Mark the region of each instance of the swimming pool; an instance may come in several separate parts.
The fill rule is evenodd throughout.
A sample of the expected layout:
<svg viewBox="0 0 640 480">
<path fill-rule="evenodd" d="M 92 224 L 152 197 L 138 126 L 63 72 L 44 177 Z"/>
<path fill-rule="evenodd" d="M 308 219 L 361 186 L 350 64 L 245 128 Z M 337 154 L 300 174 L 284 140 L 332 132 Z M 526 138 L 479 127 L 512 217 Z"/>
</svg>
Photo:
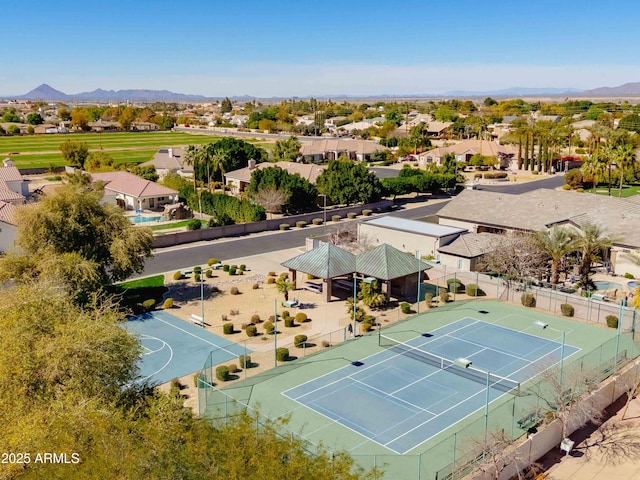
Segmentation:
<svg viewBox="0 0 640 480">
<path fill-rule="evenodd" d="M 597 291 L 598 290 L 604 290 L 621 289 L 622 285 L 618 283 L 607 281 L 594 281 L 595 286 Z"/>
<path fill-rule="evenodd" d="M 639 281 L 629 281 L 627 284 L 628 287 L 634 289 L 639 287 L 640 285 L 638 282 Z"/>
<path fill-rule="evenodd" d="M 133 216 L 129 217 L 129 219 L 132 223 L 137 224 L 141 223 L 156 222 L 163 221 L 165 217 L 161 216 L 156 216 L 146 217 L 138 215 L 137 216 Z"/>
</svg>

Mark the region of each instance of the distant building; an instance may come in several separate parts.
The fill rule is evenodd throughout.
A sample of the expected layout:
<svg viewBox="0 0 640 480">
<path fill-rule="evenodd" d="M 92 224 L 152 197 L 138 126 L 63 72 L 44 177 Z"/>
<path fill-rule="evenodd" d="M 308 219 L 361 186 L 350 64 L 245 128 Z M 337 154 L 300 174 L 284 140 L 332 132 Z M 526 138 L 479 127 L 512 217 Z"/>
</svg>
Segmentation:
<svg viewBox="0 0 640 480">
<path fill-rule="evenodd" d="M 279 167 L 291 174 L 297 174 L 314 185 L 319 175 L 324 171 L 326 167 L 316 165 L 282 161 L 274 163 L 270 162 L 256 163 L 255 160 L 249 160 L 249 166 L 229 172 L 224 173 L 225 185 L 230 186 L 234 194 L 245 191 L 250 182 L 252 172 L 258 169 L 262 169 L 272 167 Z"/>
<path fill-rule="evenodd" d="M 184 177 L 193 177 L 193 167 L 185 162 L 185 149 L 182 147 L 161 148 L 154 156 L 152 160 L 142 163 L 141 166 L 153 166 L 161 179 L 170 173 L 176 173 Z"/>
</svg>

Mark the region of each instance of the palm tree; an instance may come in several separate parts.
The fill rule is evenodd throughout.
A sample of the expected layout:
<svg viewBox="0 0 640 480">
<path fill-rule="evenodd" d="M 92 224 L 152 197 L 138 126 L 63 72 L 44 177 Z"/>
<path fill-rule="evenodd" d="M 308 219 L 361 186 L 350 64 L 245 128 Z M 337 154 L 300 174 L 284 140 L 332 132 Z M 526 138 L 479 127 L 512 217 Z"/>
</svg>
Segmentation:
<svg viewBox="0 0 640 480">
<path fill-rule="evenodd" d="M 289 291 L 294 290 L 295 288 L 295 284 L 289 280 L 288 276 L 280 276 L 276 281 L 276 286 L 278 291 L 284 295 L 285 302 L 289 300 Z"/>
<path fill-rule="evenodd" d="M 594 189 L 600 182 L 604 178 L 606 170 L 606 165 L 603 158 L 600 153 L 596 152 L 589 157 L 585 159 L 581 167 L 581 171 L 584 178 L 591 178 L 593 183 Z"/>
<path fill-rule="evenodd" d="M 197 186 L 197 174 L 198 166 L 201 162 L 202 154 L 200 145 L 189 145 L 185 154 L 185 163 L 193 167 L 193 174 L 194 192 L 198 194 L 199 211 L 202 217 L 202 209 L 201 198 Z"/>
<path fill-rule="evenodd" d="M 230 158 L 227 152 L 218 150 L 214 152 L 211 158 L 212 162 L 212 168 L 214 173 L 219 171 L 221 174 L 221 180 L 224 184 L 224 175 L 229 165 Z"/>
<path fill-rule="evenodd" d="M 580 268 L 580 285 L 584 288 L 593 288 L 594 284 L 590 277 L 590 271 L 592 262 L 600 257 L 603 252 L 608 250 L 616 239 L 609 236 L 605 236 L 602 228 L 596 224 L 586 223 L 579 232 L 575 242 L 576 250 L 580 252 L 582 257 Z"/>
<path fill-rule="evenodd" d="M 569 253 L 576 250 L 576 235 L 574 231 L 562 227 L 554 226 L 551 230 L 543 231 L 539 231 L 535 233 L 536 239 L 540 247 L 545 253 L 551 257 L 551 276 L 550 280 L 552 284 L 557 284 L 559 280 L 559 269 L 560 263 L 564 256 Z"/>
<path fill-rule="evenodd" d="M 632 145 L 628 144 L 624 144 L 616 147 L 614 152 L 615 156 L 615 160 L 617 165 L 620 170 L 619 197 L 621 197 L 623 183 L 624 177 L 624 168 L 632 168 L 636 160 L 636 154 L 634 149 Z"/>
</svg>

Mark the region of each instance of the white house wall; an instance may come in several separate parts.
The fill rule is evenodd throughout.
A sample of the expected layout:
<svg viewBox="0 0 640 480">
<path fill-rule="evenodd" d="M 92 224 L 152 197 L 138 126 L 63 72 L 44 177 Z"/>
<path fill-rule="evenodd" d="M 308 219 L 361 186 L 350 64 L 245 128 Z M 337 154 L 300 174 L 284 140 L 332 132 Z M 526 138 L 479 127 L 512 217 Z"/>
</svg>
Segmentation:
<svg viewBox="0 0 640 480">
<path fill-rule="evenodd" d="M 640 278 L 640 266 L 635 264 L 627 258 L 627 254 L 631 252 L 629 249 L 620 249 L 613 246 L 611 254 L 611 259 L 615 274 L 621 276 L 627 273 L 633 274 L 635 278 Z M 635 254 L 640 256 L 640 253 L 636 249 Z"/>
<path fill-rule="evenodd" d="M 477 233 L 477 225 L 471 222 L 464 221 L 460 220 L 456 220 L 445 218 L 439 218 L 439 224 L 442 225 L 460 228 L 465 229 L 473 233 Z"/>
<path fill-rule="evenodd" d="M 438 246 L 438 238 L 434 237 L 375 226 L 364 223 L 358 225 L 358 239 L 375 246 L 385 243 L 390 245 L 402 251 L 413 253 L 419 251 L 421 256 L 430 255 L 436 256 L 436 250 Z"/>
</svg>

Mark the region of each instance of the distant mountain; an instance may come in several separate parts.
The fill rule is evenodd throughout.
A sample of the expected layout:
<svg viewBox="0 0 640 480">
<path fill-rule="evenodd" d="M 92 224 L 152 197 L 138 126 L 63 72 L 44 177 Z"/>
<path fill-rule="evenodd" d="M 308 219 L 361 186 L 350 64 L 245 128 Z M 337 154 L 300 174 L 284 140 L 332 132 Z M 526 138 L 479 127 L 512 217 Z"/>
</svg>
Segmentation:
<svg viewBox="0 0 640 480">
<path fill-rule="evenodd" d="M 177 102 L 201 102 L 213 99 L 200 95 L 192 95 L 177 93 L 166 90 L 149 90 L 143 89 L 117 90 L 119 91 L 98 89 L 90 92 L 84 92 L 70 95 L 57 90 L 46 84 L 42 84 L 24 95 L 19 96 L 14 98 L 22 100 L 74 101 L 97 101 L 101 102 L 122 101 L 135 101 L 154 102 L 158 101 Z"/>
<path fill-rule="evenodd" d="M 581 94 L 587 95 L 600 96 L 607 96 L 630 95 L 640 95 L 640 82 L 633 83 L 627 83 L 620 86 L 614 87 L 601 87 L 594 89 L 581 92 Z"/>
<path fill-rule="evenodd" d="M 461 90 L 445 92 L 442 96 L 533 96 L 556 95 L 579 93 L 580 89 L 570 88 L 537 88 L 515 87 L 506 89 L 487 91 L 459 91 Z"/>
</svg>

